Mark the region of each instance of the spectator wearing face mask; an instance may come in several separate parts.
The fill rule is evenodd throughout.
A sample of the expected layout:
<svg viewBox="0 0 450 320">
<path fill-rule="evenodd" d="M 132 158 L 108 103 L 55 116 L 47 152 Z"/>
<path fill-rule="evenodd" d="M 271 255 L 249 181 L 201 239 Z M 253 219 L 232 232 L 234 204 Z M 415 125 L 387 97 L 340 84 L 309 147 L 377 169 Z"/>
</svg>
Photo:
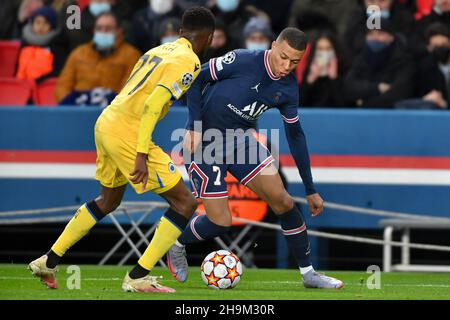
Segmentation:
<svg viewBox="0 0 450 320">
<path fill-rule="evenodd" d="M 450 32 L 446 25 L 436 22 L 428 27 L 426 31 L 427 40 L 427 49 L 428 55 L 421 60 L 418 67 L 418 71 L 415 80 L 417 86 L 416 91 L 418 95 L 423 101 L 431 103 L 432 107 L 444 109 L 448 109 L 450 98 Z"/>
<path fill-rule="evenodd" d="M 368 18 L 371 17 L 375 18 L 380 17 L 389 21 L 392 27 L 393 32 L 395 32 L 398 40 L 406 43 L 414 25 L 413 13 L 409 11 L 409 9 L 395 0 L 364 0 L 362 6 L 358 7 L 349 15 L 348 22 L 344 36 L 345 45 L 346 45 L 350 53 L 354 56 L 358 55 L 364 46 L 367 28 Z M 379 8 L 379 11 L 367 11 L 372 6 Z"/>
<path fill-rule="evenodd" d="M 238 47 L 238 45 L 234 43 L 230 38 L 228 34 L 227 29 L 223 21 L 217 18 L 216 21 L 215 28 L 211 45 L 206 52 L 201 60 L 202 60 L 202 63 L 206 62 L 213 58 L 221 56 L 234 49 Z"/>
<path fill-rule="evenodd" d="M 72 50 L 80 45 L 88 42 L 92 39 L 94 30 L 95 22 L 98 16 L 99 16 L 103 13 L 109 12 L 113 12 L 119 16 L 115 9 L 112 5 L 112 0 L 90 0 L 89 5 L 85 7 L 81 13 L 81 27 L 79 30 L 75 29 L 66 29 L 70 44 L 70 49 Z"/>
<path fill-rule="evenodd" d="M 264 20 L 258 17 L 254 17 L 249 20 L 249 22 L 245 25 L 243 33 L 244 43 L 245 48 L 252 50 L 265 50 L 269 49 L 270 45 L 274 38 L 274 35 L 269 24 Z"/>
<path fill-rule="evenodd" d="M 180 19 L 176 18 L 168 18 L 162 22 L 160 28 L 160 43 L 158 44 L 163 44 L 175 41 L 179 38 L 179 31 L 181 26 L 181 22 Z"/>
<path fill-rule="evenodd" d="M 430 14 L 424 17 L 417 22 L 413 33 L 410 40 L 410 49 L 417 59 L 420 59 L 426 57 L 428 53 L 427 46 L 426 31 L 430 25 L 435 23 L 439 23 L 445 25 L 450 31 L 450 0 L 434 0 L 433 8 Z"/>
<path fill-rule="evenodd" d="M 254 10 L 267 14 L 270 19 L 270 23 L 273 30 L 278 35 L 284 28 L 288 26 L 288 20 L 286 17 L 286 12 L 291 12 L 291 8 L 294 1 L 295 0 L 245 0 L 246 4 L 254 8 Z M 305 2 L 305 0 L 300 0 L 301 2 Z M 343 1 L 341 0 L 335 0 L 338 1 Z"/>
<path fill-rule="evenodd" d="M 308 57 L 307 67 L 304 72 L 302 84 L 300 92 L 301 105 L 305 107 L 343 107 L 346 103 L 343 93 L 343 78 L 348 66 L 345 54 L 344 54 L 336 36 L 332 33 L 328 31 L 322 31 L 315 35 L 311 42 L 311 51 Z"/>
<path fill-rule="evenodd" d="M 57 84 L 56 93 L 57 100 L 62 104 L 83 104 L 88 105 L 93 104 L 106 105 L 122 87 L 129 76 L 134 66 L 141 54 L 138 50 L 123 40 L 122 31 L 118 18 L 110 12 L 100 14 L 96 21 L 94 29 L 94 35 L 91 42 L 79 46 L 71 53 L 61 73 Z"/>
<path fill-rule="evenodd" d="M 366 43 L 362 51 L 353 62 L 345 79 L 344 84 L 344 90 L 349 100 L 358 107 L 369 108 L 392 108 L 397 101 L 412 97 L 413 86 L 412 81 L 414 73 L 414 66 L 410 57 L 402 43 L 396 39 L 393 28 L 389 20 L 381 18 L 381 22 L 380 29 L 368 30 L 366 36 Z"/>
<path fill-rule="evenodd" d="M 165 19 L 172 18 L 176 18 L 181 19 L 182 11 L 180 8 L 175 2 L 175 0 L 149 0 L 148 6 L 136 12 L 132 20 L 130 31 L 127 37 L 133 45 L 143 52 L 145 52 L 160 44 L 160 25 Z"/>
<path fill-rule="evenodd" d="M 62 68 L 66 57 L 67 51 L 60 36 L 60 30 L 57 23 L 57 12 L 48 6 L 43 6 L 32 13 L 29 23 L 24 26 L 22 33 L 22 47 L 20 51 L 18 63 L 17 78 L 22 79 L 41 81 L 46 78 L 58 75 Z"/>
<path fill-rule="evenodd" d="M 247 5 L 247 3 L 243 0 L 215 0 L 215 5 L 211 9 L 216 18 L 222 20 L 227 27 L 227 33 L 232 43 L 241 43 L 242 39 L 243 29 L 251 17 L 259 17 L 269 23 L 270 23 L 270 19 L 268 15 L 254 6 Z"/>
</svg>

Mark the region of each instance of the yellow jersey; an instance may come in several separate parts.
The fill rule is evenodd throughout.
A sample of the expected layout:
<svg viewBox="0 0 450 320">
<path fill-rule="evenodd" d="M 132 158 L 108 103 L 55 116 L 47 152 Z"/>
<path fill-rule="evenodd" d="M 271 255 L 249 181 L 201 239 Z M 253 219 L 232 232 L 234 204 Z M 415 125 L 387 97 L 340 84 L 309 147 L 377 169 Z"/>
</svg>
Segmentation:
<svg viewBox="0 0 450 320">
<path fill-rule="evenodd" d="M 161 45 L 150 50 L 141 57 L 134 67 L 129 78 L 120 92 L 111 103 L 102 113 L 97 122 L 96 126 L 96 130 L 118 136 L 129 141 L 134 141 L 136 140 L 146 100 L 157 86 L 165 87 L 171 94 L 172 100 L 165 104 L 160 114 L 158 121 L 160 121 L 167 113 L 173 101 L 179 99 L 189 88 L 200 72 L 201 67 L 199 58 L 192 49 L 191 43 L 185 38 L 181 38 L 173 42 Z"/>
</svg>

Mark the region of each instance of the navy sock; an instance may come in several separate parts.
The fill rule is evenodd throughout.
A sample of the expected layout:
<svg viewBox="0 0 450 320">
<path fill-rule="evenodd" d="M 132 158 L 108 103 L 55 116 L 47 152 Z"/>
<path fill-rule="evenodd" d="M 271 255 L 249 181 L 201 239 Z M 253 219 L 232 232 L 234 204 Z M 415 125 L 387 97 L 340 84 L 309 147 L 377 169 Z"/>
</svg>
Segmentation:
<svg viewBox="0 0 450 320">
<path fill-rule="evenodd" d="M 289 211 L 279 215 L 280 223 L 282 228 L 282 232 L 288 244 L 288 246 L 293 254 L 299 266 L 303 268 L 311 265 L 310 256 L 310 245 L 307 233 L 306 226 L 301 210 L 294 203 L 294 207 Z"/>
<path fill-rule="evenodd" d="M 208 239 L 214 238 L 228 231 L 229 227 L 221 226 L 214 223 L 210 221 L 206 215 L 200 215 L 193 218 L 188 225 L 184 230 L 181 236 L 178 238 L 178 242 L 184 245 L 188 244 L 202 241 Z"/>
</svg>

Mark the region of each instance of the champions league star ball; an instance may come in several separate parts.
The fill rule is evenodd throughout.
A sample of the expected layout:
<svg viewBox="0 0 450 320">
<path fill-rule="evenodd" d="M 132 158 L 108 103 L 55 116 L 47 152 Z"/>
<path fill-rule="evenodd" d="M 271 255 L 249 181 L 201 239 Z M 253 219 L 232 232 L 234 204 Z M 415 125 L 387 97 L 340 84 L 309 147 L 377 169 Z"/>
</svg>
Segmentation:
<svg viewBox="0 0 450 320">
<path fill-rule="evenodd" d="M 210 253 L 205 258 L 201 266 L 201 276 L 206 285 L 210 288 L 215 289 L 230 289 L 235 287 L 240 281 L 243 271 L 243 266 L 238 257 L 233 253 L 226 250 L 219 250 Z"/>
</svg>

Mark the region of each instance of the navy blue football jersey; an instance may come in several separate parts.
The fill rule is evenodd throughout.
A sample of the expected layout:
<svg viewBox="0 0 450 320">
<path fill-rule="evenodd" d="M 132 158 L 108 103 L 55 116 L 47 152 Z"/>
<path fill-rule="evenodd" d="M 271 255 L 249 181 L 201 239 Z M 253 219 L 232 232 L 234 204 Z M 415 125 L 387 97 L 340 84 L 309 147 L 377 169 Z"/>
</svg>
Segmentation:
<svg viewBox="0 0 450 320">
<path fill-rule="evenodd" d="M 189 122 L 188 127 L 192 126 L 192 120 L 203 120 L 203 129 L 216 128 L 220 130 L 243 128 L 241 129 L 255 128 L 257 119 L 267 110 L 273 108 L 278 108 L 285 122 L 294 122 L 298 120 L 297 110 L 299 101 L 298 85 L 295 77 L 292 73 L 282 78 L 277 78 L 271 70 L 268 61 L 269 50 L 261 51 L 238 49 L 218 58 L 214 58 L 202 66 L 202 71 L 192 89 L 187 94 L 188 104 L 201 104 L 200 114 Z M 198 95 L 195 90 L 202 90 L 202 101 L 198 101 Z"/>
</svg>

